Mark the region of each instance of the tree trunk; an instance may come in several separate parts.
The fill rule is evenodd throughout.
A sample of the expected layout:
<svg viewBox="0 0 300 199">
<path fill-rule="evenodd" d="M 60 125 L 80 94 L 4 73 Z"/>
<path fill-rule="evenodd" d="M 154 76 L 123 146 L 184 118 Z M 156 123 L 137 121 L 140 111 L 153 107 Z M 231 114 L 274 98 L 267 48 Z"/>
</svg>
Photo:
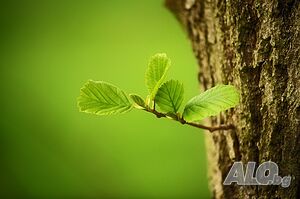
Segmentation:
<svg viewBox="0 0 300 199">
<path fill-rule="evenodd" d="M 300 2 L 296 0 L 272 0 L 268 1 L 258 0 L 229 0 L 225 1 L 219 0 L 166 0 L 166 5 L 176 16 L 188 33 L 199 67 L 198 79 L 201 87 L 205 90 L 219 83 L 235 85 L 239 89 L 241 94 L 240 105 L 236 108 L 210 120 L 211 125 L 215 125 L 231 123 L 235 125 L 235 130 L 215 132 L 207 135 L 207 146 L 209 166 L 210 187 L 214 198 L 300 198 L 299 184 L 300 170 L 300 70 Z M 290 186 L 286 188 L 277 185 L 263 186 L 239 186 L 235 184 L 228 186 L 223 185 L 224 180 L 235 161 L 241 161 L 245 164 L 252 160 L 258 164 L 270 160 L 278 164 L 280 177 L 290 175 L 292 178 Z"/>
</svg>

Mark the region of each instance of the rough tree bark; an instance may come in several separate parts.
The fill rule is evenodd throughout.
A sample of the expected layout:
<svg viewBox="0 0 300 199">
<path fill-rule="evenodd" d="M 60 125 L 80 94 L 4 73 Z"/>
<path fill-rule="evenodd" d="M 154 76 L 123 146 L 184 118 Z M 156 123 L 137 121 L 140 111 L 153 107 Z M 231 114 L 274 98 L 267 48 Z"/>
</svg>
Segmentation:
<svg viewBox="0 0 300 199">
<path fill-rule="evenodd" d="M 300 35 L 300 2 L 296 0 L 225 0 L 166 0 L 166 4 L 185 28 L 192 42 L 192 46 L 199 65 L 198 79 L 201 87 L 205 90 L 219 83 L 235 85 L 241 91 L 241 103 L 237 108 L 210 120 L 211 125 L 216 125 L 224 123 L 233 123 L 237 128 L 231 131 L 217 132 L 207 135 L 207 141 L 211 190 L 214 198 L 300 198 L 299 188 L 300 158 Z M 252 161 L 259 163 L 270 160 L 278 164 L 280 176 L 292 175 L 291 187 L 285 188 L 278 186 L 239 186 L 235 185 L 227 186 L 222 185 L 225 178 L 234 161 L 241 161 L 245 163 Z"/>
</svg>

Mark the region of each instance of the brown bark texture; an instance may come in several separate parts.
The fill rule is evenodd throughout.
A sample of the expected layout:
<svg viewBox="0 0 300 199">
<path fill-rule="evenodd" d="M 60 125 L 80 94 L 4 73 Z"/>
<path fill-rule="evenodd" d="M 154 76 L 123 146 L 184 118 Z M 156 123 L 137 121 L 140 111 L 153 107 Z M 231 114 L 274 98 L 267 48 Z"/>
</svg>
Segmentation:
<svg viewBox="0 0 300 199">
<path fill-rule="evenodd" d="M 171 0 L 166 0 L 166 6 L 172 11 L 188 33 L 199 67 L 198 79 L 202 89 L 205 90 L 219 83 L 235 85 L 241 92 L 240 106 L 210 119 L 211 125 L 234 124 L 235 130 L 215 132 L 206 136 L 208 154 L 210 186 L 214 198 L 300 198 L 300 115 L 300 1 L 295 0 Z M 279 185 L 261 186 L 240 186 L 236 185 L 224 186 L 223 182 L 234 161 L 241 161 L 245 164 L 250 161 L 254 161 L 258 164 L 270 160 L 278 164 L 280 176 L 292 175 L 291 185 L 286 189 Z"/>
</svg>

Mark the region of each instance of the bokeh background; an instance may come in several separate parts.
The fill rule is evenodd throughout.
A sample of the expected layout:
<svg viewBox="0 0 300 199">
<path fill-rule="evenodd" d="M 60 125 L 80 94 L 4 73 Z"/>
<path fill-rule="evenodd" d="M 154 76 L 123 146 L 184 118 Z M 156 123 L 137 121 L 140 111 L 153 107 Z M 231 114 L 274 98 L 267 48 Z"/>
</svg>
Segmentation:
<svg viewBox="0 0 300 199">
<path fill-rule="evenodd" d="M 163 0 L 142 1 L 138 0 L 112 0 L 108 1 L 100 0 L 42 0 L 1 1 L 0 6 L 0 87 L 1 91 L 0 146 L 0 198 L 152 198 L 209 198 L 206 167 L 206 160 L 203 134 L 199 129 L 181 125 L 165 119 L 157 119 L 153 116 L 138 110 L 122 115 L 105 117 L 94 116 L 78 112 L 76 101 L 81 86 L 89 79 L 111 82 L 129 93 L 138 93 L 146 97 L 147 90 L 144 84 L 144 75 L 149 57 L 158 52 L 166 52 L 173 62 L 168 76 L 183 81 L 185 88 L 185 102 L 199 92 L 196 76 L 197 66 L 187 36 L 174 17 L 163 5 Z"/>
</svg>

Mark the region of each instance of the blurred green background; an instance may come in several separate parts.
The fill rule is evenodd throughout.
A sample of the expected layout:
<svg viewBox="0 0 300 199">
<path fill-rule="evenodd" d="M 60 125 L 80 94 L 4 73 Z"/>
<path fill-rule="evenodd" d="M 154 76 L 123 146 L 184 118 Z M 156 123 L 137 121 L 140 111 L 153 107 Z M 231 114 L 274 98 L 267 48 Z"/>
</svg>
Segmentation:
<svg viewBox="0 0 300 199">
<path fill-rule="evenodd" d="M 0 36 L 1 111 L 0 154 L 0 198 L 206 198 L 210 196 L 207 183 L 206 160 L 203 133 L 198 129 L 181 125 L 165 119 L 157 119 L 153 116 L 138 110 L 122 115 L 106 117 L 94 116 L 78 112 L 76 101 L 81 86 L 89 79 L 111 82 L 129 93 L 138 93 L 146 97 L 147 90 L 144 84 L 144 75 L 149 57 L 158 52 L 166 52 L 173 62 L 168 76 L 183 81 L 185 88 L 185 101 L 198 93 L 198 86 L 196 77 L 197 67 L 188 39 L 176 19 L 163 5 L 163 0 L 142 1 L 138 0 L 82 1 L 69 0 L 17 1 L 1 1 L 0 10 L 0 21 L 1 25 Z"/>
</svg>

